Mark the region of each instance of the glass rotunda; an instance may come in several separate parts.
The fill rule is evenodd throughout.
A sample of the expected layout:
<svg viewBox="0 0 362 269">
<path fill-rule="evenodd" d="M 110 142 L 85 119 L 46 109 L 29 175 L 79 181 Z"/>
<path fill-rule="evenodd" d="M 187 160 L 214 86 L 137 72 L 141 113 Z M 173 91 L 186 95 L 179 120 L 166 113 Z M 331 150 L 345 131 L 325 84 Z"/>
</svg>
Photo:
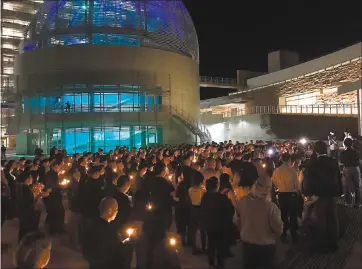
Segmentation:
<svg viewBox="0 0 362 269">
<path fill-rule="evenodd" d="M 18 57 L 15 64 L 16 87 L 20 97 L 18 104 L 21 111 L 14 121 L 11 128 L 17 132 L 17 153 L 31 152 L 36 145 L 46 150 L 54 146 L 65 149 L 69 153 L 92 151 L 102 148 L 107 151 L 118 146 L 136 147 L 175 142 L 194 142 L 196 136 L 195 129 L 188 127 L 191 122 L 197 130 L 197 121 L 199 101 L 198 76 L 198 61 L 199 57 L 197 35 L 190 16 L 182 1 L 102 0 L 45 1 L 25 32 L 26 39 L 20 45 Z M 173 130 L 180 134 L 180 141 L 173 134 Z"/>
</svg>

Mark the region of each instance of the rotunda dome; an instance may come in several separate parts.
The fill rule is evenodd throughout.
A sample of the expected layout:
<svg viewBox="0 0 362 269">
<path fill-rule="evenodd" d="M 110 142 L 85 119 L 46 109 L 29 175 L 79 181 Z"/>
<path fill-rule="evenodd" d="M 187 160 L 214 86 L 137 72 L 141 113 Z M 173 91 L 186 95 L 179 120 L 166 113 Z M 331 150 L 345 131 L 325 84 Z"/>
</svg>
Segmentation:
<svg viewBox="0 0 362 269">
<path fill-rule="evenodd" d="M 140 0 L 58 0 L 44 2 L 26 31 L 26 39 L 20 51 L 23 53 L 46 47 L 78 45 L 83 44 L 103 44 L 125 46 L 149 47 L 176 52 L 188 56 L 198 62 L 199 58 L 199 52 L 197 34 L 191 18 L 182 1 Z"/>
</svg>

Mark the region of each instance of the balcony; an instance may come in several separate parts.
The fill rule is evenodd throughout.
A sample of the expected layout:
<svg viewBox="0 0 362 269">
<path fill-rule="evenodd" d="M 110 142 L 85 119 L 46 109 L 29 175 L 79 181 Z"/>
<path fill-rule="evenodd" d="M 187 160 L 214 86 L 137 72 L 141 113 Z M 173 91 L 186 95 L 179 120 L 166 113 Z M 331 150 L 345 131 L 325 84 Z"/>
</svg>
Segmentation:
<svg viewBox="0 0 362 269">
<path fill-rule="evenodd" d="M 221 113 L 224 118 L 247 115 L 258 114 L 286 114 L 309 115 L 313 115 L 336 116 L 358 116 L 358 104 L 332 104 L 330 105 L 310 105 L 300 106 L 296 105 L 274 106 L 273 105 L 267 106 L 254 106 L 249 108 L 241 109 L 232 109 L 226 112 Z"/>
</svg>

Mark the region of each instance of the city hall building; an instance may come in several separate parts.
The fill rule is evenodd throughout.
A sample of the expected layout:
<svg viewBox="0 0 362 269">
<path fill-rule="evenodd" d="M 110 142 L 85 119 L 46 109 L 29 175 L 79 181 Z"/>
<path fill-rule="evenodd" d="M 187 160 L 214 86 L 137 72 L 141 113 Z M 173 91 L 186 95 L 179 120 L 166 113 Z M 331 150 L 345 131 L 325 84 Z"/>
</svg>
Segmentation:
<svg viewBox="0 0 362 269">
<path fill-rule="evenodd" d="M 237 71 L 237 83 L 239 90 L 227 96 L 201 101 L 200 108 L 201 113 L 200 118 L 202 123 L 206 125 L 209 130 L 214 141 L 220 141 L 231 140 L 235 141 L 256 140 L 295 139 L 302 136 L 312 139 L 326 139 L 330 131 L 342 135 L 345 130 L 355 135 L 361 133 L 361 70 L 362 42 L 310 61 L 301 64 L 297 53 L 286 51 L 276 51 L 268 54 L 268 73 L 264 74 L 242 70 Z"/>
<path fill-rule="evenodd" d="M 118 146 L 139 147 L 160 144 L 194 143 L 231 140 L 235 141 L 256 140 L 294 139 L 302 136 L 312 139 L 325 139 L 330 131 L 340 134 L 345 130 L 353 134 L 361 133 L 361 70 L 362 42 L 310 61 L 301 63 L 297 53 L 286 51 L 276 51 L 268 54 L 268 73 L 253 72 L 246 70 L 237 70 L 237 79 L 199 77 L 199 51 L 197 35 L 191 18 L 182 1 L 68 0 L 44 1 L 38 0 L 2 1 L 2 46 L 1 109 L 1 142 L 11 148 L 16 145 L 16 154 L 32 154 L 37 146 L 48 152 L 52 146 L 65 149 L 69 153 L 92 151 L 102 148 L 107 151 Z M 200 101 L 199 87 L 237 88 L 232 94 L 218 98 Z"/>
<path fill-rule="evenodd" d="M 99 147 L 107 151 L 118 146 L 139 147 L 160 144 L 172 144 L 202 142 L 211 139 L 208 133 L 198 123 L 200 99 L 199 94 L 199 51 L 197 35 L 191 18 L 182 1 L 120 1 L 87 0 L 69 1 L 45 1 L 36 14 L 24 33 L 25 39 L 20 43 L 19 52 L 15 59 L 14 74 L 16 97 L 16 115 L 9 121 L 8 132 L 16 135 L 16 153 L 21 154 L 32 154 L 36 145 L 47 151 L 54 146 L 65 149 L 69 153 L 88 151 L 96 151 Z"/>
</svg>

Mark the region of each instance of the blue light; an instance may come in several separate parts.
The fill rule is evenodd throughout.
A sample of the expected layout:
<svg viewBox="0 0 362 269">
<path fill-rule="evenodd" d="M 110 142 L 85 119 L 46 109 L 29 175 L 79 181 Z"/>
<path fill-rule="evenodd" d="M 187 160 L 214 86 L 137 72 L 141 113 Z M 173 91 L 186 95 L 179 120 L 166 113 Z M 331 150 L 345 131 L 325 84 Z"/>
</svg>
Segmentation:
<svg viewBox="0 0 362 269">
<path fill-rule="evenodd" d="M 67 31 L 73 28 L 71 32 L 75 36 L 83 35 L 88 37 L 92 36 L 93 40 L 86 41 L 83 39 L 78 42 L 74 40 L 70 42 L 59 42 L 55 45 L 61 45 L 68 46 L 86 43 L 97 44 L 109 44 L 121 46 L 142 46 L 163 49 L 176 52 L 192 58 L 198 62 L 198 44 L 196 31 L 191 18 L 182 1 L 177 0 L 171 1 L 167 1 L 111 0 L 92 0 L 92 6 L 88 5 L 89 1 L 85 0 L 56 0 L 52 1 L 45 1 L 34 18 L 37 20 L 30 25 L 36 29 L 30 30 L 32 42 L 36 40 L 43 46 L 51 47 L 53 44 L 48 40 L 64 40 L 65 34 L 57 34 L 56 30 Z M 127 35 L 122 31 L 118 32 L 118 28 L 127 29 Z M 91 8 L 92 12 L 88 12 Z"/>
</svg>

